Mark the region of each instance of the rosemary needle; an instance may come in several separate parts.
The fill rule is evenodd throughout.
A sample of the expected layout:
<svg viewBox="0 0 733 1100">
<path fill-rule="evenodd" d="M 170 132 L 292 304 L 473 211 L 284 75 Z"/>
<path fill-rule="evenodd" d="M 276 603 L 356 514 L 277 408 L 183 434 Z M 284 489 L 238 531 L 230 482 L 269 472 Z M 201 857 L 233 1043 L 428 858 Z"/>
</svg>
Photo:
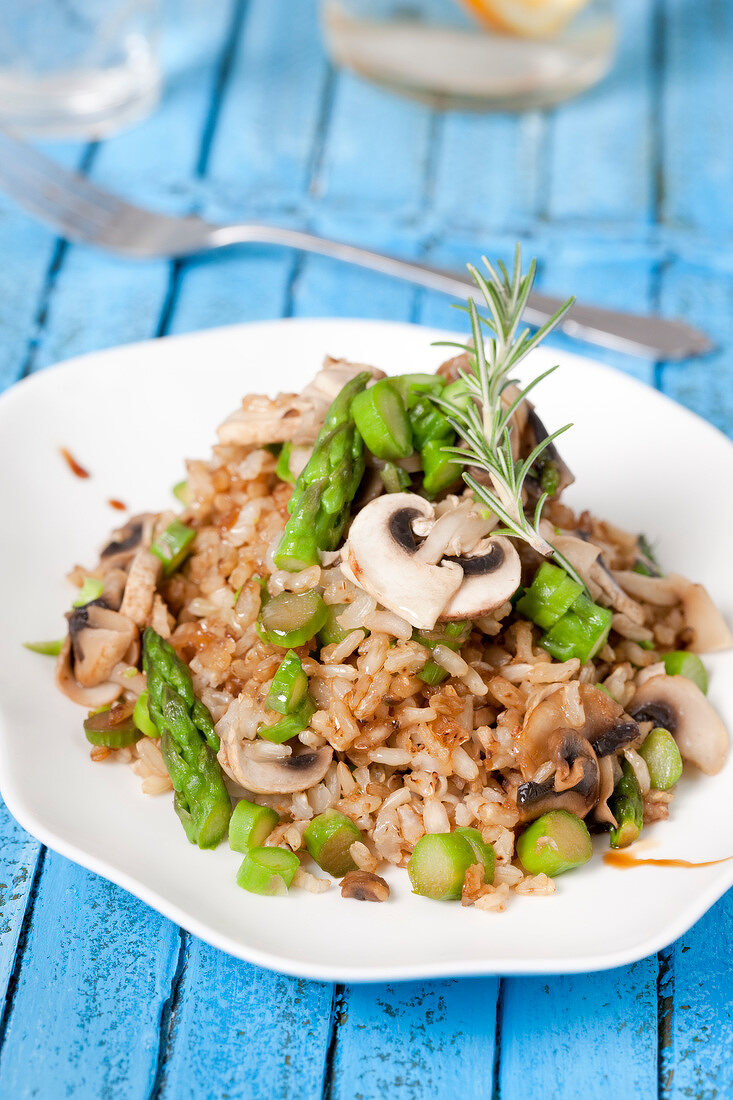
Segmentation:
<svg viewBox="0 0 733 1100">
<path fill-rule="evenodd" d="M 535 277 L 536 261 L 532 261 L 526 274 L 521 272 L 521 250 L 518 244 L 511 277 L 503 263 L 497 263 L 498 270 L 483 256 L 488 278 L 472 265 L 468 268 L 485 302 L 488 314 L 482 315 L 472 298 L 466 307 L 471 320 L 472 340 L 470 344 L 445 342 L 468 352 L 472 370 L 459 372 L 470 400 L 447 400 L 436 397 L 461 440 L 461 446 L 444 448 L 446 454 L 458 459 L 466 466 L 483 470 L 489 475 L 491 486 L 481 484 L 465 469 L 462 476 L 476 497 L 494 512 L 504 526 L 493 532 L 521 539 L 545 557 L 553 557 L 562 568 L 585 588 L 585 584 L 565 557 L 544 538 L 539 529 L 542 512 L 549 494 L 542 492 L 531 516 L 525 513 L 522 496 L 525 479 L 540 457 L 555 440 L 573 425 L 567 424 L 544 438 L 524 460 L 516 461 L 512 453 L 512 417 L 521 403 L 537 385 L 558 367 L 553 366 L 517 392 L 510 401 L 502 399 L 507 390 L 517 383 L 510 373 L 559 323 L 573 303 L 572 298 L 532 335 L 528 328 L 520 328 L 521 318 Z M 484 326 L 490 331 L 490 339 L 484 341 Z"/>
</svg>

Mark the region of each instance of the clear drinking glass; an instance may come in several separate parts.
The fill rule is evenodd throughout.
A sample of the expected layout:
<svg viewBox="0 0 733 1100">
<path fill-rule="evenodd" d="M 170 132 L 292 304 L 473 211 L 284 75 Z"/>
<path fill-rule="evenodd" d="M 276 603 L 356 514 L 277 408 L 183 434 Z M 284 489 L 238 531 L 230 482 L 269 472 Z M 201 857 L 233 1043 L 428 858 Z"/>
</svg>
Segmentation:
<svg viewBox="0 0 733 1100">
<path fill-rule="evenodd" d="M 158 0 L 0 0 L 0 123 L 36 136 L 96 139 L 140 119 L 156 104 L 160 87 L 160 72 L 157 58 Z"/>
<path fill-rule="evenodd" d="M 591 87 L 608 72 L 615 52 L 616 35 L 612 0 L 321 0 L 322 21 L 328 47 L 335 61 L 386 87 L 440 106 L 510 110 L 549 106 Z"/>
</svg>

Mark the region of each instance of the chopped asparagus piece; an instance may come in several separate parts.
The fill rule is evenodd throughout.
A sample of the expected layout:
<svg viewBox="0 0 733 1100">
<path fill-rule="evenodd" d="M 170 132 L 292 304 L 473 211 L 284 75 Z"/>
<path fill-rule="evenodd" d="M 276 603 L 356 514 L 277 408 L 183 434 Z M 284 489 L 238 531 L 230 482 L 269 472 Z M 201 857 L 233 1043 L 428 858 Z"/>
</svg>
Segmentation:
<svg viewBox="0 0 733 1100">
<path fill-rule="evenodd" d="M 582 819 L 564 810 L 554 810 L 543 815 L 531 824 L 518 838 L 516 848 L 519 859 L 526 872 L 535 875 L 543 873 L 551 878 L 589 862 L 592 855 L 592 843 L 587 827 Z"/>
<path fill-rule="evenodd" d="M 362 834 L 352 820 L 345 815 L 333 809 L 329 809 L 311 820 L 304 833 L 304 840 L 309 854 L 322 869 L 335 877 L 343 877 L 347 872 L 357 869 L 349 850 L 352 844 L 362 839 Z"/>
</svg>

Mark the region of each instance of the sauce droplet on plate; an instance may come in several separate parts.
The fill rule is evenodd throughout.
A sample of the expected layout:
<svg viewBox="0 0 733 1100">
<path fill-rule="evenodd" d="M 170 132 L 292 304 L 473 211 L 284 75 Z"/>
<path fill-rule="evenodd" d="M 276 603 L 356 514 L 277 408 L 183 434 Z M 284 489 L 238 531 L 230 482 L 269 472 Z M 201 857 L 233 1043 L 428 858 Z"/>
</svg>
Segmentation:
<svg viewBox="0 0 733 1100">
<path fill-rule="evenodd" d="M 60 448 L 60 453 L 75 476 L 81 479 L 86 479 L 90 477 L 90 473 L 75 459 L 68 449 L 64 447 Z"/>
<path fill-rule="evenodd" d="M 127 506 L 123 502 L 115 498 L 111 498 L 107 501 L 108 505 L 114 509 L 121 511 L 127 510 Z"/>
<path fill-rule="evenodd" d="M 640 866 L 651 866 L 685 868 L 707 867 L 723 863 L 733 859 L 733 856 L 707 861 L 690 861 L 682 859 L 664 858 L 636 858 L 630 853 L 622 851 L 610 851 L 603 854 L 604 863 L 623 869 L 628 869 Z"/>
</svg>

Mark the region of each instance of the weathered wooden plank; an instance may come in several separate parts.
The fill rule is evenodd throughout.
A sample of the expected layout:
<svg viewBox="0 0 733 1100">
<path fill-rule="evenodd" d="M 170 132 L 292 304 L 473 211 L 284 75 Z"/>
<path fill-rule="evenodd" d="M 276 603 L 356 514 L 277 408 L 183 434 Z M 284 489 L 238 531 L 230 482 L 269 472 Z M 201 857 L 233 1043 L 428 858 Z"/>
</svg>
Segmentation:
<svg viewBox="0 0 733 1100">
<path fill-rule="evenodd" d="M 733 367 L 729 350 L 733 339 L 733 272 L 723 263 L 713 270 L 678 261 L 665 268 L 661 275 L 660 298 L 661 307 L 667 313 L 680 315 L 701 325 L 717 345 L 717 350 L 702 361 L 665 365 L 660 376 L 661 389 L 667 394 L 707 419 L 727 434 L 733 436 Z"/>
<path fill-rule="evenodd" d="M 218 115 L 200 191 L 202 213 L 212 219 L 275 215 L 277 220 L 292 220 L 291 206 L 297 206 L 301 220 L 313 168 L 319 158 L 326 122 L 327 65 L 317 43 L 316 10 L 311 2 L 294 7 L 285 0 L 254 0 L 249 4 Z M 175 332 L 282 315 L 297 259 L 289 250 L 247 246 L 187 263 L 180 279 L 169 328 Z"/>
<path fill-rule="evenodd" d="M 320 1098 L 328 1044 L 332 989 L 329 985 L 290 978 L 245 964 L 191 937 L 173 1015 L 171 1033 L 159 1085 L 159 1096 L 173 1100 L 194 1100 L 206 1096 L 252 1099 L 299 1097 L 305 1100 Z"/>
<path fill-rule="evenodd" d="M 335 84 L 322 163 L 312 182 L 312 194 L 320 201 L 326 200 L 331 210 L 358 209 L 361 214 L 376 214 L 382 226 L 418 216 L 422 209 L 432 152 L 433 114 L 427 107 L 392 95 L 347 73 L 340 73 Z"/>
<path fill-rule="evenodd" d="M 733 1093 L 730 1051 L 733 1038 L 733 967 L 733 893 L 729 892 L 695 927 L 664 953 L 664 983 L 661 991 L 664 1015 L 660 1029 L 660 1097 L 664 1100 L 693 1096 L 701 1100 Z M 730 356 L 726 353 L 733 337 L 733 274 L 724 255 L 713 270 L 680 261 L 671 264 L 661 272 L 660 301 L 666 310 L 677 312 L 704 326 L 721 349 L 697 363 L 665 365 L 658 374 L 661 389 L 733 437 L 733 403 Z"/>
<path fill-rule="evenodd" d="M 230 958 L 192 938 L 187 938 L 186 960 L 179 975 L 157 1083 L 158 1094 L 164 1097 L 228 1096 L 233 1097 L 320 1097 L 325 1068 L 331 1012 L 332 987 L 279 976 Z M 283 3 L 270 4 L 255 0 L 249 7 L 219 116 L 201 189 L 207 214 L 234 213 L 238 202 L 269 204 L 280 209 L 295 200 L 303 204 L 309 179 L 308 164 L 314 159 L 321 137 L 324 63 L 314 64 L 312 32 L 302 15 Z M 254 248 L 189 262 L 182 267 L 170 306 L 169 331 L 182 331 L 219 324 L 277 316 L 289 311 L 295 257 L 287 252 Z M 262 68 L 273 50 L 287 90 L 281 98 Z M 243 390 L 247 389 L 247 364 L 243 362 Z"/>
<path fill-rule="evenodd" d="M 54 1100 L 64 1094 L 90 1100 L 119 1096 L 146 1096 L 150 1091 L 157 1061 L 159 1016 L 170 987 L 179 947 L 176 927 L 123 890 L 49 852 L 42 873 L 32 921 L 0 1059 L 0 1095 L 32 1096 Z"/>
<path fill-rule="evenodd" d="M 159 109 L 140 125 L 103 143 L 94 160 L 91 175 L 96 182 L 120 191 L 130 198 L 184 213 L 192 202 L 203 133 L 218 78 L 222 45 L 236 6 L 231 0 L 210 12 L 199 10 L 191 24 L 167 36 L 171 85 Z M 135 262 L 116 258 L 90 249 L 72 247 L 58 276 L 33 365 L 33 370 L 86 351 L 142 339 L 155 335 L 170 283 L 170 263 L 163 261 Z"/>
<path fill-rule="evenodd" d="M 6 1012 L 0 1074 L 0 1094 L 29 1092 L 53 1097 L 67 1093 L 92 1097 L 119 1094 L 120 1083 L 129 1082 L 130 1095 L 145 1095 L 154 1081 L 158 1059 L 159 1021 L 175 969 L 179 940 L 175 927 L 117 888 L 56 857 L 50 857 L 39 876 L 30 930 L 15 965 Z M 39 327 L 35 368 L 64 355 L 154 334 L 165 301 L 169 281 L 168 264 L 139 269 L 72 247 L 64 252 L 36 305 Z M 215 17 L 201 12 L 196 39 L 169 34 L 174 72 L 196 48 L 205 60 L 192 85 L 184 81 L 165 98 L 160 111 L 140 127 L 103 145 L 95 162 L 96 179 L 133 190 L 136 178 L 139 196 L 148 198 L 147 179 L 189 177 L 196 169 L 201 132 L 216 79 L 218 56 L 228 20 L 228 8 L 222 6 Z M 15 845 L 19 859 L 18 876 L 31 875 L 36 848 L 30 839 L 23 845 L 10 826 L 3 830 L 8 856 Z M 7 951 L 18 937 L 26 887 L 21 882 L 4 911 L 7 924 Z"/>
<path fill-rule="evenodd" d="M 24 917 L 30 898 L 33 880 L 41 848 L 40 844 L 20 827 L 10 815 L 0 799 L 0 1000 L 4 1002 L 13 970 Z"/>
<path fill-rule="evenodd" d="M 502 1018 L 499 1082 L 501 1100 L 517 1100 L 550 1094 L 560 1100 L 589 1096 L 612 1099 L 622 1096 L 655 1097 L 657 1080 L 656 1042 L 657 1038 L 656 957 L 652 957 L 629 967 L 596 974 L 546 978 L 511 979 L 505 983 Z"/>
<path fill-rule="evenodd" d="M 664 1032 L 668 1045 L 663 1052 L 661 1083 L 663 1100 L 688 1097 L 710 1100 L 714 1097 L 733 1095 L 733 1065 L 730 1054 L 733 1037 L 733 960 L 733 893 L 729 892 L 693 929 L 674 944 L 667 954 L 669 962 L 665 991 L 672 1010 Z"/>
<path fill-rule="evenodd" d="M 531 112 L 518 116 L 495 114 L 486 115 L 452 112 L 440 117 L 429 218 L 430 230 L 440 237 L 472 230 L 478 239 L 479 251 L 484 247 L 480 239 L 488 232 L 503 232 L 508 227 L 519 233 L 531 225 L 541 211 L 546 189 L 548 168 L 544 157 L 548 130 L 548 115 L 540 112 Z"/>
<path fill-rule="evenodd" d="M 249 0 L 230 76 L 222 101 L 207 174 L 202 184 L 203 211 L 211 216 L 238 217 L 257 216 L 303 202 L 310 181 L 312 162 L 319 154 L 328 107 L 322 96 L 328 80 L 328 67 L 320 45 L 316 0 L 302 0 L 297 5 L 285 0 Z"/>
<path fill-rule="evenodd" d="M 474 1097 L 490 1095 L 494 1059 L 498 981 L 494 978 L 346 987 L 336 1004 L 337 1033 L 332 1051 L 329 1100 L 399 1096 L 401 1100 L 421 1100 L 425 1097 Z"/>
<path fill-rule="evenodd" d="M 50 284 L 53 280 L 54 264 L 57 259 L 58 243 L 55 234 L 30 218 L 7 196 L 0 194 L 0 254 L 4 257 L 0 268 L 0 329 L 3 337 L 0 346 L 0 392 L 18 378 L 23 370 L 37 332 Z M 82 146 L 65 144 L 48 150 L 67 167 L 78 168 L 86 153 Z"/>
<path fill-rule="evenodd" d="M 553 112 L 550 138 L 546 150 L 549 166 L 546 216 L 550 219 L 575 222 L 587 219 L 642 224 L 647 222 L 653 212 L 655 192 L 652 167 L 655 150 L 654 117 L 655 73 L 650 62 L 656 28 L 654 24 L 654 0 L 626 0 L 616 6 L 619 20 L 619 52 L 613 71 L 602 84 Z"/>
<path fill-rule="evenodd" d="M 692 230 L 701 230 L 716 241 L 733 229 L 733 212 L 729 198 L 733 184 L 733 133 L 730 126 L 730 104 L 733 99 L 733 68 L 730 63 L 731 42 L 733 38 L 733 6 L 720 0 L 700 0 L 692 6 L 683 0 L 669 0 L 665 5 L 661 47 L 664 59 L 661 112 L 663 169 L 662 217 L 666 222 Z"/>
</svg>

